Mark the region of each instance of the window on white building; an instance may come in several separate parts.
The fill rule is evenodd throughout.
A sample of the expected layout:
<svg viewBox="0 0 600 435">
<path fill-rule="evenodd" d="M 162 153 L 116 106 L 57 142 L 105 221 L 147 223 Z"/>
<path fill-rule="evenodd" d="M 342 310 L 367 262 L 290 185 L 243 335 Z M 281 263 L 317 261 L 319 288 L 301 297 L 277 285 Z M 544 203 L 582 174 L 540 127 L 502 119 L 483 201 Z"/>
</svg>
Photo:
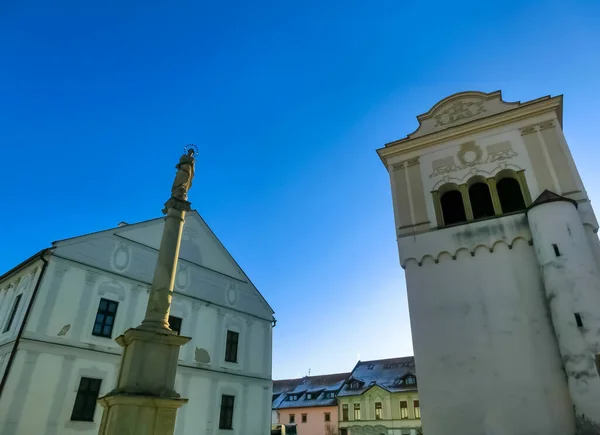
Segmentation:
<svg viewBox="0 0 600 435">
<path fill-rule="evenodd" d="M 349 419 L 348 413 L 349 414 L 348 408 L 348 404 L 343 404 L 342 407 L 342 421 L 348 421 Z"/>
<path fill-rule="evenodd" d="M 71 421 L 93 421 L 96 406 L 96 402 L 98 397 L 102 380 L 84 377 L 82 377 L 80 382 L 71 416 Z"/>
<path fill-rule="evenodd" d="M 93 328 L 92 335 L 107 338 L 112 338 L 112 333 L 114 325 L 118 304 L 118 302 L 102 298 L 100 301 L 98 310 Z"/>
<path fill-rule="evenodd" d="M 375 405 L 375 419 L 378 420 L 382 419 L 382 403 L 380 402 L 376 402 Z"/>
<path fill-rule="evenodd" d="M 227 333 L 226 347 L 225 360 L 227 362 L 237 363 L 238 355 L 238 351 L 239 333 L 234 331 L 228 330 Z"/>
<path fill-rule="evenodd" d="M 408 405 L 407 401 L 400 401 L 400 418 L 403 419 L 408 419 Z"/>
<path fill-rule="evenodd" d="M 421 417 L 420 409 L 419 400 L 414 400 L 413 404 L 414 406 L 415 419 L 420 419 Z"/>
<path fill-rule="evenodd" d="M 219 429 L 223 429 L 230 430 L 233 428 L 233 421 L 234 403 L 235 397 L 230 395 L 222 395 L 220 414 Z"/>
<path fill-rule="evenodd" d="M 354 420 L 359 420 L 361 419 L 360 404 L 354 404 Z"/>
<path fill-rule="evenodd" d="M 177 333 L 177 335 L 180 335 L 181 331 L 182 323 L 182 318 L 181 318 L 174 316 L 169 316 L 169 326 L 171 330 Z"/>
<path fill-rule="evenodd" d="M 9 331 L 11 327 L 14 320 L 14 318 L 22 297 L 22 294 L 19 294 L 15 299 L 7 322 L 3 330 L 3 333 Z"/>
</svg>

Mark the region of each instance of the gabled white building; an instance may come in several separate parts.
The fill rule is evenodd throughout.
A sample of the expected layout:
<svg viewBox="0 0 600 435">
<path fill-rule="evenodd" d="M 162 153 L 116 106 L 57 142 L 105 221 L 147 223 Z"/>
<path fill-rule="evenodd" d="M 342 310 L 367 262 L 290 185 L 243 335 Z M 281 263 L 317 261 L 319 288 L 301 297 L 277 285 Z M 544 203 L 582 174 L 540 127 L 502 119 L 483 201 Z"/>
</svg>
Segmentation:
<svg viewBox="0 0 600 435">
<path fill-rule="evenodd" d="M 160 218 L 131 225 L 123 224 L 116 228 L 56 242 L 0 277 L 0 435 L 42 435 L 97 434 L 102 412 L 95 400 L 115 387 L 121 350 L 114 339 L 129 328 L 137 326 L 143 319 L 164 223 Z M 186 217 L 171 313 L 171 327 L 192 338 L 181 350 L 175 390 L 190 401 L 177 414 L 176 435 L 201 434 L 264 435 L 270 432 L 272 383 L 271 378 L 273 311 L 196 211 L 192 211 Z"/>
</svg>

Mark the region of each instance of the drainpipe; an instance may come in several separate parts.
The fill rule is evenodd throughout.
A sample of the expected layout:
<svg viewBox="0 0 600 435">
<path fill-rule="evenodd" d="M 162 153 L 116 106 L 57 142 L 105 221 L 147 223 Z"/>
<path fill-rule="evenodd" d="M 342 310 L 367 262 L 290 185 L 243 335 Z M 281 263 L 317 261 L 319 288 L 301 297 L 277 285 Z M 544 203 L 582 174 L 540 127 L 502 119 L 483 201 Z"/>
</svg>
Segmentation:
<svg viewBox="0 0 600 435">
<path fill-rule="evenodd" d="M 0 382 L 0 399 L 1 397 L 13 362 L 17 352 L 20 341 L 30 314 L 41 283 L 48 265 L 48 260 L 46 260 L 45 255 L 51 250 L 47 249 L 40 254 L 41 259 L 44 263 L 37 282 L 32 294 L 31 300 L 27 307 L 24 317 L 19 329 L 13 349 L 10 355 L 1 381 Z"/>
</svg>

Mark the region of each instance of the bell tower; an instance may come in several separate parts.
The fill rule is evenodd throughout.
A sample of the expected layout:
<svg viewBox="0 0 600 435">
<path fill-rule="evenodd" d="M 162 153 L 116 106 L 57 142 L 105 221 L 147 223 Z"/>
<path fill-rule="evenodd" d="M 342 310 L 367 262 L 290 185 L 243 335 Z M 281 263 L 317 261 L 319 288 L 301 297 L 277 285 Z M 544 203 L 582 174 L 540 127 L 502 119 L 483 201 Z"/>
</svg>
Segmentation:
<svg viewBox="0 0 600 435">
<path fill-rule="evenodd" d="M 562 96 L 541 98 L 527 102 L 504 102 L 500 93 L 462 92 L 436 103 L 427 113 L 418 116 L 419 128 L 405 138 L 387 144 L 377 151 L 390 176 L 400 263 L 405 272 L 424 430 L 429 435 L 445 435 L 458 429 L 465 435 L 524 435 L 573 434 L 578 424 L 600 424 L 600 243 L 596 234 L 599 227 L 562 131 Z"/>
</svg>

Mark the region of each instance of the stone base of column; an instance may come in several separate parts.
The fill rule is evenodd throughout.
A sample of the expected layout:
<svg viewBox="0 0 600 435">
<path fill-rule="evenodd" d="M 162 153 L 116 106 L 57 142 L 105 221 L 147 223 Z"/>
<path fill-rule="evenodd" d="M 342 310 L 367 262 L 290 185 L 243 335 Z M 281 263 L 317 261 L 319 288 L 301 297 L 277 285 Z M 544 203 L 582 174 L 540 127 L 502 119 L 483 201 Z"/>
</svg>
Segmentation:
<svg viewBox="0 0 600 435">
<path fill-rule="evenodd" d="M 124 347 L 117 384 L 116 388 L 98 401 L 104 409 L 99 435 L 173 435 L 177 409 L 187 403 L 187 399 L 182 399 L 174 389 L 180 347 L 189 341 L 190 337 L 179 336 L 169 330 L 149 330 L 139 327 L 130 329 L 116 339 L 116 343 Z"/>
<path fill-rule="evenodd" d="M 187 403 L 187 399 L 172 399 L 124 394 L 108 394 L 97 401 L 105 408 L 100 426 L 99 435 L 173 435 L 174 433 L 177 409 Z"/>
</svg>

